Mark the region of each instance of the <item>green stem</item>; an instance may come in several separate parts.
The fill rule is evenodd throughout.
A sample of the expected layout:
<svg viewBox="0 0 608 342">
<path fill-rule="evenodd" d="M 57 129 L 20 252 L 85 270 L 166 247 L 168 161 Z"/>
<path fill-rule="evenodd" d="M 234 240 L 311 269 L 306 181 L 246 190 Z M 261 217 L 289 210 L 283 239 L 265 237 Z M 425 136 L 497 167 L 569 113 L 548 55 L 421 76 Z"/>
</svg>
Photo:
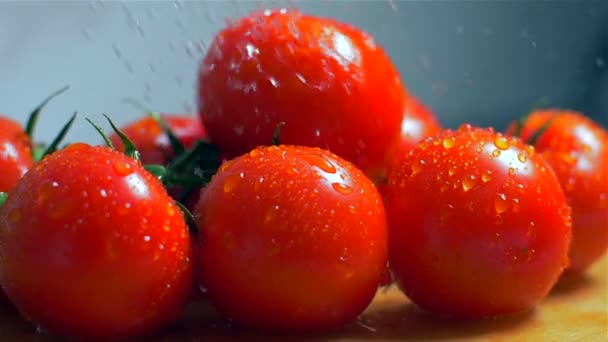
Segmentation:
<svg viewBox="0 0 608 342">
<path fill-rule="evenodd" d="M 281 131 L 283 127 L 286 123 L 282 121 L 277 124 L 274 131 L 272 139 L 272 145 L 276 146 L 280 145 L 280 137 Z"/>
<path fill-rule="evenodd" d="M 68 90 L 71 87 L 68 85 L 54 92 L 42 101 L 30 114 L 27 121 L 25 131 L 28 137 L 32 139 L 35 127 L 39 117 L 41 111 L 52 99 Z"/>
<path fill-rule="evenodd" d="M 40 157 L 40 159 L 36 159 L 36 160 L 40 160 L 46 156 L 50 154 L 55 152 L 58 148 L 59 145 L 65 137 L 72 125 L 76 118 L 78 113 L 74 111 L 74 113 L 70 119 L 63 127 L 60 132 L 51 143 L 44 151 Z"/>
<path fill-rule="evenodd" d="M 4 205 L 4 204 L 8 198 L 8 193 L 4 192 L 0 192 L 0 207 Z"/>
</svg>

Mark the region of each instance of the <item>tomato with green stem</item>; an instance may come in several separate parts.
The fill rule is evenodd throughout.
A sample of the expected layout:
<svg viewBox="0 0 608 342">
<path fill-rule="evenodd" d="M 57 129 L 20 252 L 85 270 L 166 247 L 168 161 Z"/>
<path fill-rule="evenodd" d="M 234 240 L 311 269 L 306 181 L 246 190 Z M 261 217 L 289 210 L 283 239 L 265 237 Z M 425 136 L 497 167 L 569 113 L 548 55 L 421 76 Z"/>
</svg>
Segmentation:
<svg viewBox="0 0 608 342">
<path fill-rule="evenodd" d="M 74 115 L 63 128 L 57 137 L 49 147 L 40 146 L 32 141 L 34 130 L 39 116 L 42 110 L 53 98 L 66 91 L 70 87 L 65 87 L 50 95 L 39 104 L 30 114 L 25 128 L 18 122 L 10 118 L 0 115 L 0 175 L 0 192 L 8 192 L 14 187 L 17 182 L 32 166 L 34 162 L 55 151 L 67 132 L 74 120 Z"/>
<path fill-rule="evenodd" d="M 573 227 L 573 238 L 570 250 L 570 265 L 566 274 L 580 274 L 603 255 L 608 248 L 608 133 L 600 126 L 579 112 L 559 109 L 544 109 L 534 111 L 522 121 L 511 124 L 506 133 L 520 136 L 524 141 L 529 141 L 550 165 L 556 174 L 565 192 L 568 203 L 572 207 Z"/>
<path fill-rule="evenodd" d="M 275 126 L 280 122 L 285 122 L 281 139 L 286 144 L 314 146 L 329 150 L 352 162 L 373 179 L 380 174 L 392 146 L 398 142 L 406 94 L 398 72 L 389 57 L 370 35 L 353 26 L 330 19 L 307 15 L 295 10 L 280 9 L 256 12 L 242 18 L 225 28 L 217 34 L 201 64 L 198 80 L 199 114 L 211 139 L 228 156 L 237 156 L 261 145 L 267 145 Z"/>
<path fill-rule="evenodd" d="M 499 315 L 530 309 L 546 296 L 568 263 L 568 250 L 572 234 L 570 211 L 558 180 L 547 162 L 530 146 L 517 139 L 493 131 L 464 125 L 457 131 L 447 130 L 426 139 L 400 161 L 390 174 L 387 188 L 386 207 L 389 226 L 389 259 L 391 268 L 401 288 L 412 301 L 424 309 L 434 313 L 462 317 L 478 317 Z"/>
<path fill-rule="evenodd" d="M 173 199 L 169 197 L 160 181 L 143 167 L 138 160 L 105 146 L 94 146 L 78 143 L 51 154 L 35 165 L 17 184 L 0 210 L 0 282 L 7 295 L 22 315 L 45 330 L 55 334 L 82 339 L 111 339 L 141 336 L 152 332 L 176 318 L 192 293 L 193 276 L 191 240 L 183 216 Z"/>
<path fill-rule="evenodd" d="M 336 327 L 353 319 L 363 311 L 373 298 L 386 266 L 387 256 L 387 236 L 386 219 L 381 197 L 370 180 L 352 164 L 324 149 L 281 145 L 268 147 L 259 147 L 224 164 L 203 191 L 194 212 L 200 231 L 200 247 L 197 257 L 200 273 L 199 283 L 208 289 L 207 295 L 223 315 L 242 325 L 261 330 L 311 331 Z"/>
</svg>

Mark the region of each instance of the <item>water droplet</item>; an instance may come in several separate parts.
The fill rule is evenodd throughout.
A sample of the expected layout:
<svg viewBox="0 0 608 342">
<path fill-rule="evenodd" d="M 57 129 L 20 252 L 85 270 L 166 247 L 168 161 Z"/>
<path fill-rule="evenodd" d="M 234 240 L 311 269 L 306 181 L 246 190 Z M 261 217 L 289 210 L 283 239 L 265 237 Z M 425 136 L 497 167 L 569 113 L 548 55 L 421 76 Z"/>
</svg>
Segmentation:
<svg viewBox="0 0 608 342">
<path fill-rule="evenodd" d="M 151 239 L 152 238 L 148 235 L 145 235 L 143 238 L 143 239 L 145 242 L 149 242 Z"/>
<path fill-rule="evenodd" d="M 488 170 L 482 174 L 481 178 L 484 183 L 486 183 L 492 180 L 493 179 L 492 172 Z"/>
<path fill-rule="evenodd" d="M 520 205 L 519 199 L 517 198 L 513 198 L 512 201 L 512 209 L 514 212 L 518 212 L 520 208 L 519 203 Z"/>
<path fill-rule="evenodd" d="M 528 158 L 526 154 L 524 152 L 520 152 L 517 157 L 518 159 L 521 163 L 525 163 L 526 162 Z"/>
<path fill-rule="evenodd" d="M 508 169 L 508 173 L 510 177 L 514 177 L 515 173 L 515 169 L 513 167 L 509 167 Z"/>
<path fill-rule="evenodd" d="M 255 158 L 260 156 L 263 155 L 262 151 L 259 149 L 254 149 L 249 152 L 249 154 L 250 156 Z"/>
<path fill-rule="evenodd" d="M 114 163 L 113 168 L 117 175 L 122 176 L 126 176 L 134 172 L 133 168 L 131 166 L 128 162 L 123 161 L 119 161 L 119 162 Z"/>
<path fill-rule="evenodd" d="M 448 171 L 448 175 L 451 176 L 453 176 L 456 172 L 456 170 L 457 172 L 456 167 L 451 167 Z"/>
<path fill-rule="evenodd" d="M 494 202 L 494 207 L 495 211 L 499 214 L 503 213 L 507 210 L 509 206 L 506 195 L 502 193 L 498 193 L 495 195 Z"/>
<path fill-rule="evenodd" d="M 506 137 L 502 136 L 497 136 L 494 140 L 494 145 L 498 148 L 502 150 L 506 150 L 508 149 L 510 145 L 509 142 Z"/>
<path fill-rule="evenodd" d="M 477 184 L 477 178 L 473 175 L 463 179 L 461 183 L 462 185 L 463 191 L 466 192 L 470 190 L 472 188 Z"/>
<path fill-rule="evenodd" d="M 356 209 L 354 205 L 350 204 L 349 206 L 348 204 L 348 210 L 351 214 L 355 214 L 357 213 Z"/>
<path fill-rule="evenodd" d="M 497 158 L 501 155 L 501 151 L 497 149 L 494 149 L 491 154 L 492 154 L 493 157 Z"/>
<path fill-rule="evenodd" d="M 445 148 L 449 149 L 452 148 L 455 144 L 455 138 L 453 137 L 447 137 L 443 139 L 442 143 L 444 147 Z"/>
<path fill-rule="evenodd" d="M 167 232 L 169 232 L 171 230 L 171 226 L 169 224 L 165 223 L 163 226 L 163 230 Z"/>
<path fill-rule="evenodd" d="M 348 195 L 352 193 L 353 191 L 352 187 L 343 183 L 335 182 L 331 184 L 333 189 L 339 193 L 344 195 Z"/>
<path fill-rule="evenodd" d="M 337 170 L 333 163 L 322 157 L 317 155 L 313 155 L 311 156 L 307 156 L 306 159 L 310 165 L 314 166 L 327 173 L 333 174 L 337 172 Z"/>
<path fill-rule="evenodd" d="M 232 174 L 228 176 L 225 180 L 223 185 L 223 189 L 225 193 L 229 193 L 233 191 L 241 180 L 244 178 L 244 174 L 245 173 L 241 172 L 237 174 Z"/>
<path fill-rule="evenodd" d="M 203 294 L 208 292 L 208 288 L 200 284 L 199 285 L 199 289 L 202 294 L 203 292 Z"/>
<path fill-rule="evenodd" d="M 270 222 L 275 219 L 277 215 L 280 208 L 280 206 L 278 205 L 274 205 L 267 210 L 265 214 L 264 219 L 266 223 Z"/>
<path fill-rule="evenodd" d="M 424 162 L 423 160 L 414 160 L 412 164 L 411 163 L 412 176 L 416 175 L 421 172 L 423 168 Z"/>
<path fill-rule="evenodd" d="M 107 191 L 105 189 L 101 189 L 99 193 L 101 196 L 102 197 L 106 198 L 107 196 Z"/>
</svg>

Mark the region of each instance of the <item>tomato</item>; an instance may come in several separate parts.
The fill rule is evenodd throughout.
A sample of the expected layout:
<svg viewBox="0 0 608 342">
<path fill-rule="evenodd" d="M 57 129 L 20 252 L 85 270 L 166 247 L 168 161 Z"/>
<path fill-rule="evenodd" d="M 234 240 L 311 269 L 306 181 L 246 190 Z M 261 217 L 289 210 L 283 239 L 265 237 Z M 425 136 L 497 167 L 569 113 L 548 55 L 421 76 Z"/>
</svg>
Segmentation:
<svg viewBox="0 0 608 342">
<path fill-rule="evenodd" d="M 151 116 L 144 116 L 120 128 L 135 144 L 141 155 L 141 161 L 145 164 L 156 164 L 165 165 L 170 162 L 174 154 L 167 136 L 159 124 Z M 170 129 L 178 139 L 186 148 L 190 148 L 197 140 L 207 140 L 206 133 L 200 120 L 197 116 L 189 115 L 165 114 L 161 114 L 161 119 L 165 121 Z M 114 132 L 109 136 L 114 146 L 122 150 L 124 147 L 119 137 Z"/>
<path fill-rule="evenodd" d="M 312 146 L 328 149 L 358 166 L 370 177 L 375 177 L 382 169 L 391 147 L 398 142 L 400 127 L 403 115 L 405 91 L 397 70 L 381 47 L 377 45 L 371 36 L 357 28 L 331 19 L 306 15 L 296 10 L 255 12 L 230 25 L 217 34 L 200 66 L 198 85 L 199 113 L 211 139 L 228 155 L 237 156 L 258 146 L 270 144 L 275 127 L 281 122 L 286 123 L 281 132 L 281 142 L 285 144 Z"/>
<path fill-rule="evenodd" d="M 200 248 L 197 260 L 200 264 L 200 284 L 208 288 L 207 295 L 222 313 L 239 324 L 257 329 L 267 330 L 315 331 L 336 327 L 358 316 L 372 300 L 386 268 L 387 256 L 387 232 L 385 212 L 381 199 L 373 184 L 363 173 L 348 162 L 328 151 L 310 147 L 283 146 L 258 147 L 246 154 L 225 163 L 202 192 L 194 213 L 200 230 Z"/>
<path fill-rule="evenodd" d="M 18 181 L 33 164 L 30 140 L 19 123 L 7 117 L 0 116 L 0 175 L 0 192 L 9 192 L 15 186 Z"/>
<path fill-rule="evenodd" d="M 391 153 L 390 159 L 388 163 L 389 167 L 393 164 L 397 163 L 399 158 L 413 150 L 424 138 L 438 133 L 442 129 L 434 113 L 424 104 L 420 100 L 411 94 L 407 99 L 404 115 L 401 125 L 401 135 L 400 142 Z"/>
<path fill-rule="evenodd" d="M 402 159 L 389 175 L 386 204 L 389 227 L 389 262 L 400 287 L 412 301 L 422 308 L 434 313 L 464 317 L 492 316 L 529 309 L 546 296 L 568 263 L 567 255 L 571 234 L 571 216 L 564 194 L 554 173 L 541 156 L 520 140 L 493 131 L 464 125 L 457 131 L 447 130 L 425 140 L 409 154 Z"/>
<path fill-rule="evenodd" d="M 605 253 L 608 247 L 608 132 L 581 113 L 567 110 L 550 109 L 536 111 L 529 115 L 521 128 L 520 137 L 526 141 L 530 140 L 542 127 L 549 124 L 534 143 L 536 149 L 552 167 L 562 186 L 569 204 L 572 208 L 573 226 L 573 239 L 570 250 L 570 265 L 567 273 L 580 274 Z M 508 133 L 516 133 L 516 127 L 514 123 Z"/>
<path fill-rule="evenodd" d="M 0 282 L 7 295 L 24 317 L 45 330 L 55 334 L 83 339 L 113 339 L 142 335 L 153 331 L 176 317 L 191 294 L 193 281 L 191 241 L 181 212 L 163 188 L 159 180 L 143 169 L 141 164 L 123 154 L 105 147 L 94 147 L 83 144 L 74 144 L 48 156 L 34 166 L 17 184 L 0 210 Z"/>
</svg>

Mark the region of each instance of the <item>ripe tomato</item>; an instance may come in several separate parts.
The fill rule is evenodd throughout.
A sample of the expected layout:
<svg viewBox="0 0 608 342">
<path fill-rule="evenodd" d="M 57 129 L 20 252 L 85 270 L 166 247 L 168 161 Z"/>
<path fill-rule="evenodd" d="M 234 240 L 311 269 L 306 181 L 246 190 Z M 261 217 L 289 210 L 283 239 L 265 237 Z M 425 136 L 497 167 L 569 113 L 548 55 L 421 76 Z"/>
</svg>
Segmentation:
<svg viewBox="0 0 608 342">
<path fill-rule="evenodd" d="M 74 144 L 45 158 L 24 175 L 0 210 L 0 282 L 7 295 L 24 316 L 45 330 L 64 336 L 70 336 L 82 339 L 113 339 L 145 334 L 165 324 L 179 313 L 192 291 L 191 241 L 182 214 L 156 178 L 143 169 L 140 163 L 118 152 L 105 147 L 94 147 L 83 144 Z"/>
<path fill-rule="evenodd" d="M 30 140 L 19 123 L 7 117 L 0 116 L 0 192 L 9 192 L 15 186 L 18 181 L 33 164 L 33 159 L 31 149 Z"/>
<path fill-rule="evenodd" d="M 144 116 L 122 127 L 121 131 L 127 135 L 133 142 L 141 154 L 140 158 L 143 164 L 156 164 L 165 165 L 170 162 L 174 154 L 167 136 L 157 122 L 151 116 Z M 190 148 L 197 140 L 204 140 L 208 137 L 198 116 L 169 114 L 161 114 L 161 119 L 165 121 L 174 134 L 186 148 Z M 111 142 L 119 149 L 125 149 L 119 137 L 114 133 L 110 135 Z"/>
<path fill-rule="evenodd" d="M 200 67 L 198 96 L 200 115 L 211 139 L 224 153 L 234 156 L 244 153 L 258 146 L 269 144 L 276 126 L 281 122 L 286 123 L 281 132 L 281 142 L 287 144 L 313 146 L 327 149 L 352 162 L 373 178 L 382 170 L 390 148 L 399 140 L 400 126 L 403 114 L 405 93 L 398 72 L 383 49 L 376 44 L 371 36 L 357 28 L 331 19 L 309 16 L 295 10 L 257 12 L 245 17 L 221 31 L 215 38 Z"/>
<path fill-rule="evenodd" d="M 208 288 L 207 295 L 222 313 L 240 324 L 259 329 L 314 331 L 338 326 L 354 318 L 364 310 L 374 296 L 387 262 L 387 232 L 385 212 L 381 199 L 372 182 L 356 167 L 328 151 L 310 147 L 273 146 L 257 148 L 246 154 L 224 164 L 201 194 L 195 213 L 201 233 L 198 260 L 200 264 L 200 283 Z"/>
<path fill-rule="evenodd" d="M 570 250 L 570 265 L 567 273 L 580 273 L 600 257 L 608 249 L 608 133 L 598 125 L 581 113 L 564 110 L 551 109 L 537 111 L 528 116 L 520 132 L 521 138 L 525 141 L 530 140 L 545 124 L 549 125 L 534 143 L 536 149 L 551 166 L 560 181 L 572 210 L 573 224 L 573 238 Z M 507 132 L 513 134 L 517 130 L 514 123 Z"/>
<path fill-rule="evenodd" d="M 401 125 L 401 136 L 400 143 L 396 145 L 390 156 L 388 167 L 398 162 L 398 159 L 412 150 L 425 138 L 438 133 L 441 128 L 439 123 L 434 113 L 415 96 L 411 95 L 407 98 L 404 115 Z"/>
<path fill-rule="evenodd" d="M 395 276 L 403 291 L 419 306 L 435 313 L 467 317 L 490 316 L 524 310 L 532 307 L 548 293 L 567 264 L 567 255 L 571 234 L 571 220 L 564 194 L 556 177 L 546 162 L 529 146 L 514 138 L 495 133 L 492 129 L 483 129 L 464 126 L 457 131 L 446 130 L 436 136 L 425 139 L 419 146 L 401 160 L 389 175 L 386 204 L 389 227 L 389 260 Z"/>
</svg>

